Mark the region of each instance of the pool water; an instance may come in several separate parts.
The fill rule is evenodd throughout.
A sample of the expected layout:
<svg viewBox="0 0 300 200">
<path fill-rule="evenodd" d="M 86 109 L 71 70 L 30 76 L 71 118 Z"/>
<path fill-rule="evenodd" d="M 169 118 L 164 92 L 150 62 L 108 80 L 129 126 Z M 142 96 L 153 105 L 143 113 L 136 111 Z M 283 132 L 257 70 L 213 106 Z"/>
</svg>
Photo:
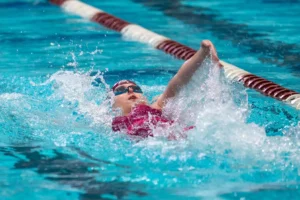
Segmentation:
<svg viewBox="0 0 300 200">
<path fill-rule="evenodd" d="M 183 62 L 150 47 L 121 37 L 119 33 L 106 29 L 94 23 L 65 12 L 58 7 L 41 0 L 0 0 L 0 40 L 1 44 L 0 59 L 0 125 L 1 129 L 0 152 L 0 199 L 12 200 L 25 199 L 78 199 L 83 200 L 100 199 L 297 199 L 300 195 L 299 185 L 300 177 L 300 135 L 299 111 L 276 100 L 263 96 L 255 91 L 246 89 L 242 86 L 225 80 L 223 72 L 208 61 L 197 72 L 191 81 L 178 96 L 169 103 L 165 112 L 185 124 L 191 124 L 197 127 L 188 133 L 187 138 L 169 141 L 165 136 L 170 132 L 176 132 L 178 126 L 171 127 L 167 130 L 153 129 L 155 137 L 144 139 L 111 132 L 112 109 L 107 98 L 107 89 L 119 79 L 132 79 L 141 85 L 149 101 L 164 90 L 167 83 Z M 300 93 L 299 20 L 300 1 L 246 1 L 240 0 L 200 2 L 188 0 L 157 1 L 135 0 L 104 1 L 86 0 L 85 2 L 130 22 L 137 24 L 198 50 L 202 39 L 210 39 L 215 45 L 221 59 Z"/>
</svg>

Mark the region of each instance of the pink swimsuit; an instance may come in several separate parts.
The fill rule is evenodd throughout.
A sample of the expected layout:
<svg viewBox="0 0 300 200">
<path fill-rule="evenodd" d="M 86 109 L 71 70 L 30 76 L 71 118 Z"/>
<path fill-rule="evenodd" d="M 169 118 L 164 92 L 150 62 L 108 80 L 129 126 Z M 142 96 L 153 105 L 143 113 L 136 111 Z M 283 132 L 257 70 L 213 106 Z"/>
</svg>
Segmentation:
<svg viewBox="0 0 300 200">
<path fill-rule="evenodd" d="M 157 109 L 152 108 L 147 105 L 137 105 L 131 112 L 128 116 L 121 116 L 113 118 L 112 127 L 113 131 L 126 131 L 127 134 L 132 135 L 140 136 L 144 137 L 153 136 L 152 130 L 157 127 L 167 128 L 175 122 L 166 118 L 162 116 L 162 111 Z M 177 138 L 186 138 L 186 131 L 194 128 L 194 126 L 188 126 L 184 128 L 182 132 L 178 134 L 170 133 L 168 139 L 173 140 Z"/>
<path fill-rule="evenodd" d="M 174 122 L 162 116 L 162 111 L 149 107 L 151 106 L 145 105 L 137 105 L 131 112 L 128 116 L 122 116 L 116 117 L 113 119 L 112 126 L 113 131 L 121 131 L 123 130 L 127 132 L 127 134 L 132 135 L 136 135 L 144 137 L 151 136 L 153 136 L 152 132 L 153 128 L 157 127 L 158 125 L 163 127 L 171 125 Z"/>
</svg>

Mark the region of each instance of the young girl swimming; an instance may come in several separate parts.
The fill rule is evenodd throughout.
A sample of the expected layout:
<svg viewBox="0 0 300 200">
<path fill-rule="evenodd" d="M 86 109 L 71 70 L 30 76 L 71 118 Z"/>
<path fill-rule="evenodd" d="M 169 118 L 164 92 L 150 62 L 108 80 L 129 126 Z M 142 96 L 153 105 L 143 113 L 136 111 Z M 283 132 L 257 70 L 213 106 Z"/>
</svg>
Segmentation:
<svg viewBox="0 0 300 200">
<path fill-rule="evenodd" d="M 157 99 L 153 104 L 149 105 L 140 87 L 135 82 L 128 80 L 122 80 L 114 84 L 112 88 L 114 95 L 113 108 L 119 108 L 122 112 L 122 116 L 114 117 L 112 124 L 113 131 L 124 131 L 130 135 L 136 135 L 144 137 L 153 136 L 152 130 L 158 126 L 165 127 L 174 123 L 174 121 L 168 119 L 162 115 L 162 110 L 166 104 L 169 98 L 173 97 L 180 92 L 184 85 L 188 83 L 193 75 L 203 62 L 207 56 L 211 55 L 212 60 L 220 66 L 219 60 L 214 46 L 208 39 L 201 42 L 201 48 L 187 61 L 182 65 L 174 77 L 170 81 L 166 89 Z M 192 127 L 187 127 L 186 130 L 190 129 Z"/>
</svg>

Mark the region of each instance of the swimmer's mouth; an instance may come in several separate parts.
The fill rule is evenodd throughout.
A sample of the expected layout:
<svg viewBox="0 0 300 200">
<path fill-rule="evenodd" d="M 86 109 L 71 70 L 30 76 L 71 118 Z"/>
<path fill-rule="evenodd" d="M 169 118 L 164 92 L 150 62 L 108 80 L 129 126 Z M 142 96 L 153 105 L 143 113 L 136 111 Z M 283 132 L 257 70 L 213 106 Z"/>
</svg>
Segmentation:
<svg viewBox="0 0 300 200">
<path fill-rule="evenodd" d="M 134 95 L 133 95 L 129 97 L 129 100 L 134 100 L 138 98 Z"/>
</svg>

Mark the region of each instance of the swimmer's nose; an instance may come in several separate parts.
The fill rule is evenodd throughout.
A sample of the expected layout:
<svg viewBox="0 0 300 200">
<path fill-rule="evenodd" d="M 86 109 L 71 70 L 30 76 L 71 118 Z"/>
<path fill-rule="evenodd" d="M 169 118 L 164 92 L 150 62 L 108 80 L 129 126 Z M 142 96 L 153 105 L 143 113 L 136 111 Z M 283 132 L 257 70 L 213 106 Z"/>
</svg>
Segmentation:
<svg viewBox="0 0 300 200">
<path fill-rule="evenodd" d="M 128 89 L 128 93 L 133 93 L 133 90 L 130 86 Z"/>
</svg>

